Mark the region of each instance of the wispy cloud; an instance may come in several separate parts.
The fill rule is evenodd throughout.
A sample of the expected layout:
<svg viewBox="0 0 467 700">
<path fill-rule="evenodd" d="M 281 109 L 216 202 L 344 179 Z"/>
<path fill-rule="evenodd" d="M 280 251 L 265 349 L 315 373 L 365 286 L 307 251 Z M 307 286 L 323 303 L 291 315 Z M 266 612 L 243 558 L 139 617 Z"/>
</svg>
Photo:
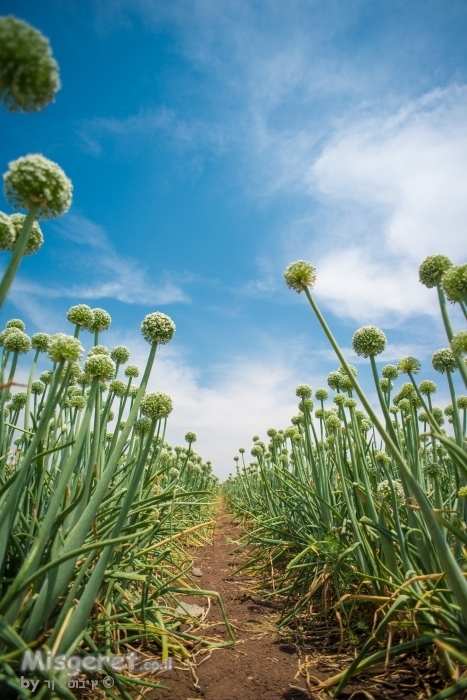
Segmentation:
<svg viewBox="0 0 467 700">
<path fill-rule="evenodd" d="M 143 264 L 129 257 L 117 253 L 102 227 L 79 214 L 69 214 L 56 226 L 61 236 L 76 246 L 71 257 L 75 268 L 71 271 L 76 280 L 76 270 L 81 280 L 65 282 L 47 285 L 34 282 L 21 277 L 16 281 L 10 299 L 19 306 L 25 303 L 25 296 L 33 294 L 38 298 L 76 298 L 85 300 L 107 298 L 115 299 L 128 304 L 166 304 L 190 301 L 182 289 L 166 275 L 166 279 L 159 285 L 154 284 Z"/>
</svg>

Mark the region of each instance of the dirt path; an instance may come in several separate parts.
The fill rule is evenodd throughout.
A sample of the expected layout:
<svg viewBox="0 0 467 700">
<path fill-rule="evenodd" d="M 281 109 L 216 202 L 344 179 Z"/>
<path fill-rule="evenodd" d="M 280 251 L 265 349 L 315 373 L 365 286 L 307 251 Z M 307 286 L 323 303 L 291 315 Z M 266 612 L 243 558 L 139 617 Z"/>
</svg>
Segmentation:
<svg viewBox="0 0 467 700">
<path fill-rule="evenodd" d="M 207 700 L 307 700 L 312 696 L 307 692 L 303 679 L 295 680 L 298 667 L 298 658 L 294 648 L 278 635 L 274 622 L 277 617 L 268 605 L 260 604 L 245 591 L 252 579 L 240 575 L 232 576 L 240 561 L 232 556 L 241 533 L 221 507 L 217 523 L 213 545 L 191 551 L 196 566 L 203 574 L 196 581 L 202 588 L 219 592 L 238 641 L 231 649 L 216 649 L 211 652 L 202 651 L 196 655 L 197 665 L 195 672 L 176 662 L 174 670 L 166 672 L 159 677 L 160 682 L 171 686 L 171 693 L 164 691 L 155 691 L 148 696 L 153 700 L 189 700 L 196 698 Z M 206 622 L 213 624 L 222 621 L 222 615 L 218 605 L 213 600 Z M 228 640 L 224 624 L 211 627 L 210 634 Z M 206 605 L 206 599 L 186 597 L 186 602 Z"/>
</svg>

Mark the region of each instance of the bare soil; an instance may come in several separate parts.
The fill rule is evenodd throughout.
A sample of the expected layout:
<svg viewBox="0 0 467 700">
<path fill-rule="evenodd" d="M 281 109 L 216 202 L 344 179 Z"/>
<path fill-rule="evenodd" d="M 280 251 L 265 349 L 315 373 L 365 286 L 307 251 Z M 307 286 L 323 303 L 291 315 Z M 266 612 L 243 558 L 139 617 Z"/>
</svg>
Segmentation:
<svg viewBox="0 0 467 700">
<path fill-rule="evenodd" d="M 212 649 L 198 648 L 193 650 L 193 663 L 175 663 L 173 670 L 158 674 L 157 681 L 170 687 L 171 691 L 153 690 L 146 696 L 151 700 L 318 700 L 332 697 L 327 690 L 316 690 L 317 683 L 334 675 L 349 665 L 353 655 L 337 653 L 324 645 L 329 642 L 329 635 L 319 634 L 295 641 L 293 632 L 278 632 L 276 624 L 279 617 L 279 606 L 273 601 L 262 601 L 250 591 L 256 580 L 242 574 L 233 575 L 242 560 L 233 554 L 243 533 L 232 521 L 221 506 L 212 544 L 191 551 L 196 566 L 203 574 L 195 580 L 202 589 L 216 591 L 220 594 L 236 637 L 236 645 L 227 649 Z M 386 669 L 382 666 L 373 669 L 365 676 L 354 678 L 342 693 L 343 700 L 425 700 L 444 687 L 444 683 L 435 664 L 426 656 L 412 656 L 394 662 Z M 229 641 L 219 605 L 211 598 L 211 606 L 202 626 L 210 625 L 204 634 L 218 641 Z M 188 597 L 184 601 L 206 607 L 206 597 Z M 195 633 L 201 630 L 191 627 L 190 632 Z"/>
</svg>

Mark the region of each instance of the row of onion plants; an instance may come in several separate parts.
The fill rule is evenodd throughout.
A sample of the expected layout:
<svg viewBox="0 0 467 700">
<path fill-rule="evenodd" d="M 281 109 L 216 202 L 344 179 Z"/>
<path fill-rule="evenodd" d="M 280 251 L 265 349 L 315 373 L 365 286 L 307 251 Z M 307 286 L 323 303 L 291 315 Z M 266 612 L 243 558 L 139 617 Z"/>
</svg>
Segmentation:
<svg viewBox="0 0 467 700">
<path fill-rule="evenodd" d="M 424 648 L 437 657 L 449 686 L 435 697 L 440 700 L 467 689 L 463 668 L 467 663 L 467 534 L 466 530 L 467 498 L 467 396 L 455 391 L 466 379 L 467 330 L 454 333 L 445 298 L 457 306 L 457 317 L 467 317 L 467 265 L 454 266 L 444 255 L 433 255 L 420 266 L 420 281 L 429 288 L 436 288 L 449 346 L 436 351 L 431 360 L 452 400 L 444 409 L 436 406 L 436 383 L 426 378 L 419 381 L 420 361 L 410 356 L 378 369 L 376 358 L 386 348 L 386 336 L 378 327 L 364 326 L 353 335 L 353 352 L 368 359 L 379 405 L 376 409 L 364 393 L 354 368 L 346 360 L 310 291 L 316 279 L 316 270 L 303 260 L 289 265 L 284 274 L 288 287 L 305 294 L 341 365 L 327 377 L 328 388 L 296 387 L 299 411 L 285 430 L 268 429 L 266 441 L 254 436 L 251 462 L 246 461 L 244 448 L 236 458 L 237 470 L 223 486 L 229 509 L 245 524 L 249 556 L 245 566 L 263 577 L 262 587 L 283 601 L 282 626 L 332 613 L 337 619 L 341 649 L 349 640 L 360 645 L 352 665 L 322 684 L 339 695 L 351 677 L 376 664 Z"/>
</svg>

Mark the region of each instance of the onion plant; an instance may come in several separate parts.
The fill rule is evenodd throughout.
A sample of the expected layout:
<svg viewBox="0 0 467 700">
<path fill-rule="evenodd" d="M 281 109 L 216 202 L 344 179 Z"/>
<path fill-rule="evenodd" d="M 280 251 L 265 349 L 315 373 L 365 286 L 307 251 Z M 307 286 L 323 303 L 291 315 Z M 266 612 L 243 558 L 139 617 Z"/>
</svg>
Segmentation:
<svg viewBox="0 0 467 700">
<path fill-rule="evenodd" d="M 452 403 L 442 410 L 434 404 L 437 387 L 431 379 L 417 380 L 422 364 L 413 356 L 379 369 L 375 358 L 386 349 L 386 336 L 381 329 L 368 325 L 354 332 L 353 352 L 367 359 L 380 406 L 374 407 L 361 387 L 355 367 L 348 363 L 310 291 L 316 280 L 316 270 L 304 260 L 291 264 L 284 273 L 286 284 L 299 293 L 304 292 L 341 365 L 327 377 L 328 388 L 313 391 L 307 384 L 296 388 L 299 412 L 284 430 L 268 429 L 268 441 L 253 437 L 252 461 L 245 463 L 243 448 L 236 458 L 236 475 L 228 479 L 223 490 L 232 513 L 243 520 L 247 530 L 244 542 L 254 547 L 245 567 L 262 574 L 271 594 L 283 598 L 282 626 L 316 611 L 320 593 L 323 616 L 332 600 L 343 647 L 345 632 L 356 643 L 355 625 L 370 632 L 349 668 L 326 682 L 327 687 L 336 685 L 335 696 L 339 695 L 350 678 L 377 662 L 423 648 L 432 649 L 452 686 L 435 697 L 439 700 L 467 688 L 467 680 L 459 675 L 467 657 L 467 562 L 466 558 L 467 472 L 466 396 L 455 392 L 454 372 L 466 381 L 466 331 L 454 333 L 445 297 L 466 312 L 467 265 L 453 266 L 447 257 L 434 254 L 420 265 L 420 281 L 429 288 L 436 287 L 449 346 L 433 353 L 432 364 L 449 391 Z M 442 427 L 446 420 L 453 426 L 449 433 Z M 372 603 L 376 609 L 370 616 L 367 611 Z"/>
</svg>

